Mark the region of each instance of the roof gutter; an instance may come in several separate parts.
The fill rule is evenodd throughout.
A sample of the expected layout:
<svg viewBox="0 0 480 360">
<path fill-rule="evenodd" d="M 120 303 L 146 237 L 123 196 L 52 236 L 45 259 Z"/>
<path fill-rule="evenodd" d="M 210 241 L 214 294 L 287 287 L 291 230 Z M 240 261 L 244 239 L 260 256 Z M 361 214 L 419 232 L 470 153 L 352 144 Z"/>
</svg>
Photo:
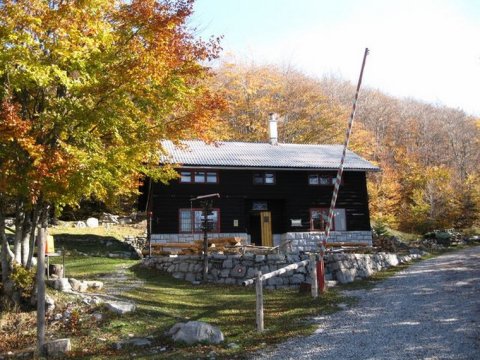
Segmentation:
<svg viewBox="0 0 480 360">
<path fill-rule="evenodd" d="M 339 167 L 291 167 L 287 168 L 281 167 L 266 167 L 244 166 L 242 167 L 234 166 L 196 165 L 183 164 L 176 166 L 176 168 L 193 169 L 201 169 L 224 170 L 265 170 L 276 171 L 280 170 L 289 171 L 297 171 L 301 170 L 306 171 L 337 171 Z M 351 171 L 374 172 L 380 172 L 380 168 L 376 167 L 372 168 L 350 168 L 346 167 L 343 171 Z"/>
</svg>

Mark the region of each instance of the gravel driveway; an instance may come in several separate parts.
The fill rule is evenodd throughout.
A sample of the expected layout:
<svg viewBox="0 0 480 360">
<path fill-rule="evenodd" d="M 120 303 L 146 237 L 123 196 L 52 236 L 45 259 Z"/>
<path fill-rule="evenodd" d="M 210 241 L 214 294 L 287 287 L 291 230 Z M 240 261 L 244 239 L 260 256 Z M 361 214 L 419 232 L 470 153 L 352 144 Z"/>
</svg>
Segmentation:
<svg viewBox="0 0 480 360">
<path fill-rule="evenodd" d="M 319 328 L 310 337 L 296 338 L 280 345 L 274 351 L 254 354 L 255 359 L 480 359 L 480 245 L 414 264 L 407 269 L 380 283 L 374 289 L 349 291 L 344 295 L 358 297 L 358 303 L 334 314 L 315 318 Z"/>
</svg>

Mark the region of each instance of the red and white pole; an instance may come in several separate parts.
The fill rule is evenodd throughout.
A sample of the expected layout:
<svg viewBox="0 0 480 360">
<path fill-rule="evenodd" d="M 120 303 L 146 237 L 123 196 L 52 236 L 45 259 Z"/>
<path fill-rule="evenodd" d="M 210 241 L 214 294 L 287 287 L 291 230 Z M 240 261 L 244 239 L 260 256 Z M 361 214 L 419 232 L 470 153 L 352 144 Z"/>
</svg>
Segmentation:
<svg viewBox="0 0 480 360">
<path fill-rule="evenodd" d="M 322 236 L 322 240 L 320 252 L 321 256 L 320 263 L 317 269 L 317 273 L 319 284 L 319 289 L 322 293 L 325 289 L 325 285 L 321 288 L 320 284 L 324 284 L 326 283 L 324 278 L 325 274 L 323 260 L 325 254 L 327 242 L 329 237 L 332 226 L 336 201 L 338 196 L 338 193 L 342 178 L 346 154 L 349 143 L 356 110 L 356 106 L 361 85 L 363 77 L 363 74 L 367 56 L 369 52 L 368 48 L 365 49 L 362 65 L 353 103 L 352 111 L 348 123 L 343 150 L 335 182 L 334 189 L 330 205 L 327 222 L 324 233 Z"/>
</svg>

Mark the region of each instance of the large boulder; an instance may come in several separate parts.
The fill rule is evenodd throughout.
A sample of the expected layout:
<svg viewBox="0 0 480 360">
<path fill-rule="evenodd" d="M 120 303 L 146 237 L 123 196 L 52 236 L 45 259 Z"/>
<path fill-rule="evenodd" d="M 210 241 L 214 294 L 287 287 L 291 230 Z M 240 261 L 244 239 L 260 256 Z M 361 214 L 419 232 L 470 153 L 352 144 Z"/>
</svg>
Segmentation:
<svg viewBox="0 0 480 360">
<path fill-rule="evenodd" d="M 92 228 L 97 228 L 99 225 L 99 220 L 97 218 L 91 217 L 86 220 L 86 223 L 87 227 Z"/>
<path fill-rule="evenodd" d="M 56 290 L 64 292 L 70 292 L 72 289 L 68 278 L 60 278 L 53 281 L 53 286 Z"/>
<path fill-rule="evenodd" d="M 122 315 L 136 310 L 136 304 L 127 302 L 113 301 L 107 301 L 109 302 L 105 302 L 106 307 L 111 311 L 118 314 Z"/>
<path fill-rule="evenodd" d="M 48 357 L 53 356 L 60 356 L 65 354 L 70 351 L 71 351 L 71 344 L 70 339 L 67 338 L 63 339 L 53 340 L 45 343 L 45 351 Z"/>
<path fill-rule="evenodd" d="M 53 298 L 47 294 L 45 296 L 45 304 L 46 312 L 50 312 L 54 310 L 55 308 L 55 302 Z"/>
<path fill-rule="evenodd" d="M 189 345 L 200 342 L 218 344 L 224 341 L 224 336 L 220 329 L 216 327 L 204 322 L 194 321 L 190 321 L 186 323 L 178 323 L 173 326 L 167 333 L 167 335 L 172 337 L 175 342 L 183 342 Z"/>
</svg>

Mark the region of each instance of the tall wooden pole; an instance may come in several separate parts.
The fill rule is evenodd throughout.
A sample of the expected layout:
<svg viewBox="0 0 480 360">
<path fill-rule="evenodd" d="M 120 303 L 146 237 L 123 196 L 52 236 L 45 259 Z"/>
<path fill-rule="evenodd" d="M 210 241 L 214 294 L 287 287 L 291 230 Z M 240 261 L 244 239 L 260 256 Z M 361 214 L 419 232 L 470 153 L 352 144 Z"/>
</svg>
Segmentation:
<svg viewBox="0 0 480 360">
<path fill-rule="evenodd" d="M 263 287 L 262 272 L 258 270 L 257 274 L 256 283 L 256 319 L 257 331 L 259 332 L 263 332 L 264 330 L 264 320 L 263 297 Z"/>
<path fill-rule="evenodd" d="M 317 298 L 318 296 L 318 289 L 317 268 L 317 262 L 316 255 L 314 254 L 310 254 L 310 261 L 309 265 L 310 265 L 311 285 L 311 293 L 313 298 Z"/>
<path fill-rule="evenodd" d="M 37 349 L 40 356 L 44 356 L 45 332 L 46 327 L 45 322 L 45 278 L 44 280 L 45 272 L 45 246 L 48 232 L 48 213 L 49 207 L 44 205 L 43 209 L 41 225 L 37 246 L 37 272 L 36 276 L 37 288 Z"/>
<path fill-rule="evenodd" d="M 211 212 L 211 201 L 207 200 L 202 201 L 203 223 L 202 225 L 204 238 L 203 241 L 203 281 L 207 283 L 208 277 L 208 235 L 209 227 L 208 216 Z"/>
<path fill-rule="evenodd" d="M 365 48 L 361 69 L 356 89 L 356 91 L 352 107 L 352 111 L 348 122 L 343 150 L 336 178 L 332 197 L 330 205 L 327 223 L 325 227 L 325 231 L 322 237 L 322 242 L 320 248 L 320 255 L 321 255 L 319 267 L 323 272 L 319 272 L 318 276 L 323 278 L 323 283 L 325 283 L 324 276 L 325 276 L 324 267 L 324 255 L 326 250 L 326 246 L 330 233 L 333 221 L 335 207 L 343 172 L 347 149 L 349 144 L 353 124 L 356 111 L 356 106 L 361 85 L 367 56 L 369 53 L 369 49 Z M 320 291 L 323 291 L 324 287 L 322 285 Z"/>
</svg>

